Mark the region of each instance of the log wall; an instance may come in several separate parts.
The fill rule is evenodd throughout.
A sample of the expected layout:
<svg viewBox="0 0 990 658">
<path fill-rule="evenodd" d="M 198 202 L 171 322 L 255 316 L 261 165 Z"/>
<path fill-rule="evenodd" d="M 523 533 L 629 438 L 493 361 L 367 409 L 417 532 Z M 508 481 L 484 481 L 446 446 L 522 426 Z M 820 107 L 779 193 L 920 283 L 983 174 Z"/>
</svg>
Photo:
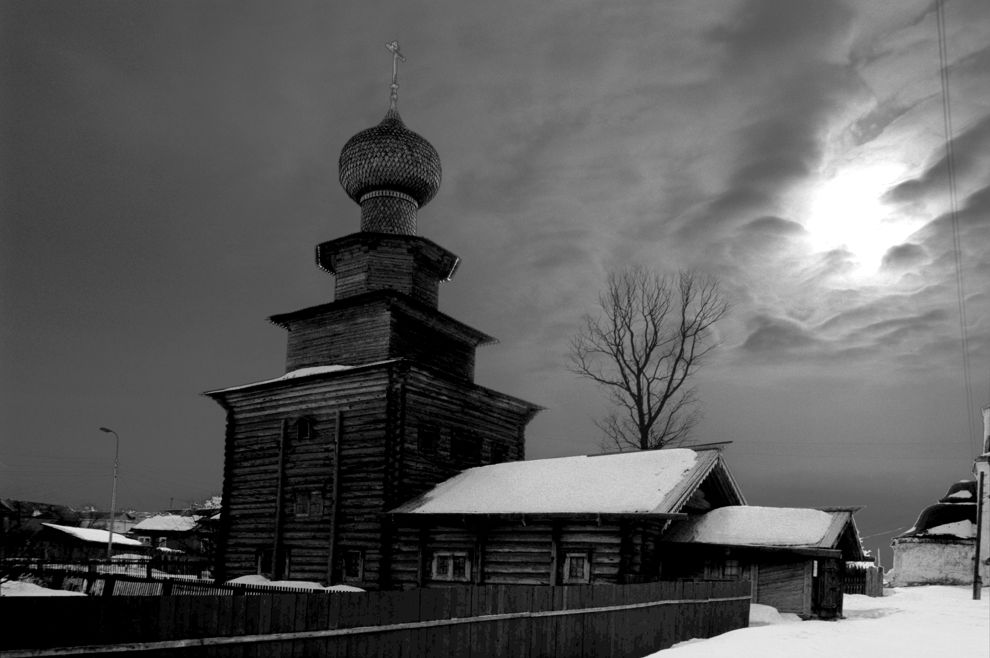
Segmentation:
<svg viewBox="0 0 990 658">
<path fill-rule="evenodd" d="M 564 570 L 568 554 L 584 556 L 589 560 L 588 584 L 620 584 L 634 576 L 656 580 L 659 574 L 634 571 L 638 566 L 626 551 L 637 542 L 627 540 L 631 534 L 643 535 L 653 533 L 621 522 L 603 522 L 568 520 L 486 519 L 482 517 L 465 517 L 460 523 L 437 517 L 418 518 L 414 515 L 400 515 L 395 518 L 396 530 L 392 580 L 395 587 L 447 587 L 465 584 L 433 578 L 431 567 L 435 553 L 467 553 L 472 566 L 469 582 L 476 584 L 548 585 L 582 584 L 578 582 L 566 583 Z"/>
<path fill-rule="evenodd" d="M 289 575 L 296 579 L 327 580 L 331 525 L 336 511 L 338 556 L 347 547 L 365 551 L 365 577 L 377 579 L 381 528 L 379 515 L 384 503 L 386 401 L 390 372 L 388 366 L 339 373 L 335 376 L 228 393 L 228 451 L 225 469 L 223 524 L 219 569 L 224 579 L 256 572 L 258 553 L 279 545 L 289 553 Z M 295 515 L 295 494 L 315 493 L 322 504 L 320 514 Z M 339 468 L 334 464 L 336 413 L 342 414 Z M 303 439 L 296 432 L 299 418 L 312 420 L 312 437 Z M 333 474 L 340 471 L 339 499 L 335 499 Z M 286 442 L 281 441 L 283 422 L 287 422 Z"/>
</svg>

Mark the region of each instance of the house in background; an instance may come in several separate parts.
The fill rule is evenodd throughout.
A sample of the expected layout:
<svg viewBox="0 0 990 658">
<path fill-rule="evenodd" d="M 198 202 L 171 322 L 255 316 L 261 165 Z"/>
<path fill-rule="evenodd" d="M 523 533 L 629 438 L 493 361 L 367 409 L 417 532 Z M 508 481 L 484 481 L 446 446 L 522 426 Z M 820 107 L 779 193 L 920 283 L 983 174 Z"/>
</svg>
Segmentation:
<svg viewBox="0 0 990 658">
<path fill-rule="evenodd" d="M 550 585 L 609 584 L 657 580 L 668 568 L 661 557 L 661 535 L 669 520 L 721 506 L 745 503 L 718 450 L 671 449 L 651 451 L 511 462 L 469 469 L 391 511 L 395 544 L 390 581 L 397 587 L 434 587 L 455 584 L 539 584 Z"/>
<path fill-rule="evenodd" d="M 48 523 L 70 526 L 79 525 L 81 514 L 69 506 L 5 498 L 0 500 L 0 544 L 5 557 L 35 555 L 37 551 L 37 539 L 43 528 L 43 524 Z"/>
<path fill-rule="evenodd" d="M 38 556 L 48 561 L 77 561 L 106 559 L 110 533 L 105 530 L 65 526 L 43 522 L 41 531 L 37 538 Z M 127 553 L 145 553 L 149 548 L 139 541 L 114 532 L 112 546 L 114 554 Z"/>
<path fill-rule="evenodd" d="M 935 504 L 924 509 L 911 529 L 892 540 L 894 560 L 890 581 L 893 586 L 903 586 L 927 584 L 969 584 L 973 581 L 976 546 L 977 506 L 977 482 L 973 480 L 964 480 L 951 485 L 946 495 Z"/>
<path fill-rule="evenodd" d="M 167 513 L 151 516 L 135 524 L 128 533 L 130 537 L 136 539 L 145 545 L 157 549 L 165 549 L 192 554 L 199 554 L 202 550 L 202 543 L 199 530 L 199 518 L 190 513 L 184 514 L 175 514 Z"/>
<path fill-rule="evenodd" d="M 670 566 L 664 571 L 664 578 L 683 578 L 749 580 L 752 584 L 753 601 L 803 616 L 830 619 L 841 616 L 846 562 L 862 562 L 865 557 L 853 515 L 860 507 L 835 507 L 818 509 L 737 506 L 718 508 L 690 519 L 674 522 L 663 537 L 665 562 Z"/>
<path fill-rule="evenodd" d="M 89 507 L 81 510 L 78 526 L 84 528 L 90 528 L 102 530 L 110 530 L 111 520 L 109 510 L 99 510 L 93 507 Z M 136 524 L 151 515 L 149 513 L 130 510 L 118 510 L 114 513 L 113 524 L 113 532 L 118 533 L 126 533 Z"/>
</svg>

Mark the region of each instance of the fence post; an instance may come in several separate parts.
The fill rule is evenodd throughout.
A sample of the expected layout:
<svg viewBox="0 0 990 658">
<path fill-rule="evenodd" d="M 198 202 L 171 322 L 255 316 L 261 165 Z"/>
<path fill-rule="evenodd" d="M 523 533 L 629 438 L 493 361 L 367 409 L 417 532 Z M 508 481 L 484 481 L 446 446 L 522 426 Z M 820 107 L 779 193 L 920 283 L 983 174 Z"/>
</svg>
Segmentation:
<svg viewBox="0 0 990 658">
<path fill-rule="evenodd" d="M 116 576 L 112 575 L 106 575 L 103 580 L 104 580 L 104 584 L 103 589 L 102 596 L 107 597 L 112 597 L 114 589 L 116 580 Z"/>
<path fill-rule="evenodd" d="M 167 579 L 162 581 L 162 589 L 161 596 L 171 596 L 172 594 L 173 582 L 169 579 Z"/>
</svg>

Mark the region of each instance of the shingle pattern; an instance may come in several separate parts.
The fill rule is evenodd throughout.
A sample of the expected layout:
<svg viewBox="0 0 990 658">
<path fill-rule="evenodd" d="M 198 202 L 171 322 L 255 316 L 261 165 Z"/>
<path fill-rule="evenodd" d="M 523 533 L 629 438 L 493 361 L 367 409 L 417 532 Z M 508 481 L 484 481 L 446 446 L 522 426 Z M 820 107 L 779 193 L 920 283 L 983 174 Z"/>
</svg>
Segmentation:
<svg viewBox="0 0 990 658">
<path fill-rule="evenodd" d="M 437 193 L 441 180 L 441 165 L 439 157 L 433 146 L 421 136 L 405 127 L 397 111 L 391 108 L 381 123 L 356 134 L 344 145 L 339 160 L 339 175 L 340 183 L 351 198 L 360 204 L 363 195 L 376 190 L 394 190 L 409 195 L 420 207 L 429 202 Z"/>
</svg>

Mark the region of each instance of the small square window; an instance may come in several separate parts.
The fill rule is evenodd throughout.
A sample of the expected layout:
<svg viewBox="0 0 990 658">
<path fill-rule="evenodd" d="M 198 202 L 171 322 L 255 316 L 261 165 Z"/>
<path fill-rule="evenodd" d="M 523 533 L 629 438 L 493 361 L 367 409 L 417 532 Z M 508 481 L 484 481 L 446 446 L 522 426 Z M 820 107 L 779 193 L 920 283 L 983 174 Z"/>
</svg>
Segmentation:
<svg viewBox="0 0 990 658">
<path fill-rule="evenodd" d="M 157 547 L 166 547 L 167 543 L 167 538 L 163 536 L 164 537 L 158 537 L 156 543 Z"/>
<path fill-rule="evenodd" d="M 142 544 L 150 546 L 151 544 L 151 537 L 149 536 L 139 536 L 138 539 Z"/>
<path fill-rule="evenodd" d="M 724 564 L 723 573 L 723 577 L 731 579 L 738 579 L 741 573 L 739 561 L 734 559 L 727 559 Z"/>
<path fill-rule="evenodd" d="M 343 556 L 343 577 L 345 581 L 363 581 L 363 551 L 357 550 L 346 550 Z"/>
<path fill-rule="evenodd" d="M 564 583 L 573 584 L 585 584 L 590 582 L 590 562 L 588 553 L 568 553 L 565 557 L 563 579 Z"/>
<path fill-rule="evenodd" d="M 469 582 L 471 575 L 471 563 L 467 552 L 443 552 L 433 554 L 432 575 L 434 580 L 442 581 L 461 582 Z"/>
</svg>

